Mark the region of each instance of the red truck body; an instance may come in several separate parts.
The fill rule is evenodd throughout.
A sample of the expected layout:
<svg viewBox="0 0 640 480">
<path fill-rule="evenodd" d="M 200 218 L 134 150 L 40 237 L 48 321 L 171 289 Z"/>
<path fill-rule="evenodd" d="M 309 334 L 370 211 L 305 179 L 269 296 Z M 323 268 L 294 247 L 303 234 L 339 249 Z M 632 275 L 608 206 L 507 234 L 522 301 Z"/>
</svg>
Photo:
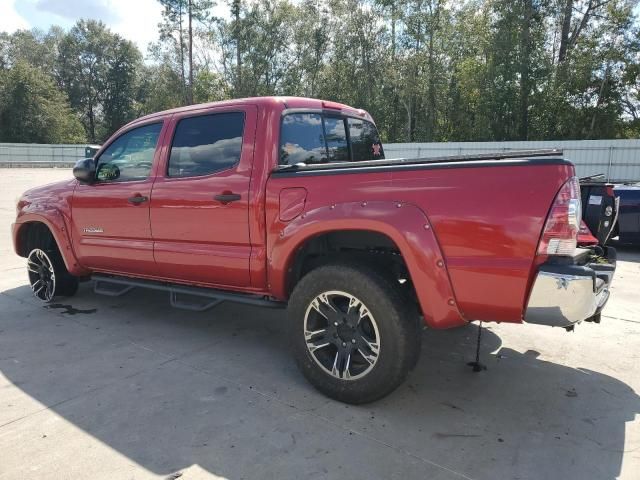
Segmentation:
<svg viewBox="0 0 640 480">
<path fill-rule="evenodd" d="M 52 233 L 69 274 L 80 277 L 98 273 L 226 290 L 287 301 L 299 276 L 299 258 L 312 240 L 338 232 L 361 232 L 374 235 L 405 264 L 424 322 L 431 328 L 452 328 L 476 320 L 522 323 L 538 269 L 550 258 L 537 252 L 546 220 L 558 191 L 574 174 L 574 166 L 562 159 L 526 159 L 444 162 L 434 162 L 421 165 L 373 165 L 357 168 L 343 165 L 338 169 L 279 168 L 281 120 L 288 111 L 330 112 L 372 121 L 366 112 L 336 103 L 300 98 L 265 97 L 229 101 L 181 108 L 144 117 L 122 128 L 96 153 L 96 159 L 123 134 L 140 126 L 162 124 L 149 175 L 143 180 L 83 184 L 75 179 L 30 190 L 20 199 L 13 236 L 16 253 L 27 257 L 28 228 L 39 222 Z M 166 174 L 177 123 L 197 115 L 240 111 L 245 116 L 240 159 L 234 167 L 210 175 L 174 178 Z M 225 195 L 239 195 L 236 201 L 223 201 Z"/>
<path fill-rule="evenodd" d="M 572 173 L 572 167 L 567 165 L 542 166 L 505 166 L 361 174 L 297 178 L 273 178 L 267 184 L 267 235 L 272 293 L 279 297 L 286 297 L 286 272 L 292 253 L 310 236 L 333 230 L 357 229 L 381 232 L 393 240 L 402 252 L 414 283 L 426 323 L 433 328 L 447 328 L 461 325 L 472 320 L 522 322 L 528 288 L 537 263 L 543 260 L 535 255 L 539 237 L 549 208 L 549 201 Z M 282 188 L 304 188 L 307 192 L 304 217 L 284 223 L 278 219 L 277 199 Z M 523 189 L 533 174 L 542 181 Z"/>
</svg>

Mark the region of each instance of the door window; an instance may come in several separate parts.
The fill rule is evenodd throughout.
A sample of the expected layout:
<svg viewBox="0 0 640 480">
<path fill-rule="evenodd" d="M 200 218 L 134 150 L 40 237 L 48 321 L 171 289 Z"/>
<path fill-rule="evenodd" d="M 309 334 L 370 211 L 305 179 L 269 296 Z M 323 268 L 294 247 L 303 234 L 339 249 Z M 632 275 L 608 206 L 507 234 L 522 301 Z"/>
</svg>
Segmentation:
<svg viewBox="0 0 640 480">
<path fill-rule="evenodd" d="M 190 177 L 207 175 L 230 168 L 237 164 L 240 160 L 244 125 L 244 112 L 226 112 L 216 114 L 193 117 L 183 119 L 178 123 L 174 136 L 169 160 L 168 173 L 169 177 Z"/>
<path fill-rule="evenodd" d="M 150 173 L 157 143 L 163 123 L 156 123 L 129 130 L 114 140 L 97 159 L 96 178 L 99 182 L 118 182 L 147 179 Z"/>
</svg>

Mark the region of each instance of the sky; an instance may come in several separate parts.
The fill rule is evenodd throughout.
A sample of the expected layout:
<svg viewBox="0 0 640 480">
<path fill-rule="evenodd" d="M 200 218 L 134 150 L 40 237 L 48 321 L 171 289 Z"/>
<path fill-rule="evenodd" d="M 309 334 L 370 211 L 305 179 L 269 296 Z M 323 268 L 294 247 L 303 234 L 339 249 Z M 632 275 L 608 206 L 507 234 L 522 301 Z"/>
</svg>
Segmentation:
<svg viewBox="0 0 640 480">
<path fill-rule="evenodd" d="M 102 20 L 111 30 L 136 43 L 142 52 L 146 52 L 147 45 L 158 38 L 157 26 L 161 19 L 162 6 L 155 0 L 0 0 L 0 31 L 6 31 L 10 33 L 18 29 L 25 29 L 38 28 L 45 31 L 52 25 L 58 25 L 68 30 L 79 18 L 88 18 Z"/>
</svg>

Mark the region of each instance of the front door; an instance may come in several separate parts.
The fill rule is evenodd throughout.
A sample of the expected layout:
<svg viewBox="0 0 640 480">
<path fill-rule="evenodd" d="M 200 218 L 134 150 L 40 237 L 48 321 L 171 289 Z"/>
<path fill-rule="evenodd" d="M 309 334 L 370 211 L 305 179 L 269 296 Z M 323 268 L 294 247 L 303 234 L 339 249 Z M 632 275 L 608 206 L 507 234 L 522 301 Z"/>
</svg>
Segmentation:
<svg viewBox="0 0 640 480">
<path fill-rule="evenodd" d="M 162 122 L 156 122 L 128 130 L 113 140 L 97 158 L 96 181 L 91 185 L 79 184 L 75 189 L 72 206 L 74 248 L 79 262 L 88 269 L 135 275 L 153 275 L 155 271 L 149 216 L 149 203 L 153 181 L 152 173 L 158 140 L 162 129 Z"/>
<path fill-rule="evenodd" d="M 171 121 L 172 141 L 153 187 L 150 214 L 154 246 L 154 253 L 159 275 L 167 279 L 219 286 L 248 287 L 250 282 L 249 194 L 257 111 L 255 106 L 237 106 L 175 115 Z"/>
</svg>

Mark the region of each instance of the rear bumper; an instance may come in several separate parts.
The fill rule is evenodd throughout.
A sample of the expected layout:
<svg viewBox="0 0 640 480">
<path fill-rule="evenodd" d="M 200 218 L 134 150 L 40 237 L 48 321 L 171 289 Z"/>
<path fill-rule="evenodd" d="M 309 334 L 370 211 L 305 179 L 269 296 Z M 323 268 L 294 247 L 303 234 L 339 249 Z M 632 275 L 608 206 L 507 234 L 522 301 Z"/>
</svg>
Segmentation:
<svg viewBox="0 0 640 480">
<path fill-rule="evenodd" d="M 609 298 L 610 293 L 609 288 L 615 272 L 616 258 L 616 251 L 609 246 L 605 251 L 605 259 L 592 263 L 580 264 L 545 264 L 540 267 L 536 276 L 523 320 L 528 323 L 561 327 L 568 327 L 578 322 L 591 319 L 600 313 Z"/>
</svg>

